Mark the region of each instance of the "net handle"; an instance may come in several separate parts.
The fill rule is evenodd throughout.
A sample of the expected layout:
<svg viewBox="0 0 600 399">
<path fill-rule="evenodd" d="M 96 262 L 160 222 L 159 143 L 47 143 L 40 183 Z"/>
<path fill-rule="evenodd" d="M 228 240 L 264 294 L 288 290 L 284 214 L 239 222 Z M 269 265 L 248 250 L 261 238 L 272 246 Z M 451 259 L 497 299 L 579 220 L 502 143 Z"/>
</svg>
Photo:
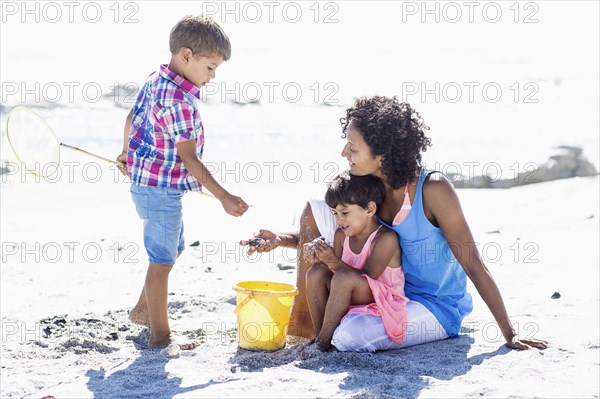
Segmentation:
<svg viewBox="0 0 600 399">
<path fill-rule="evenodd" d="M 59 145 L 88 155 L 104 161 L 110 163 L 114 165 L 118 165 L 120 163 L 119 162 L 100 156 L 77 147 L 66 144 L 61 142 Z"/>
<path fill-rule="evenodd" d="M 114 165 L 119 165 L 119 162 L 109 159 L 93 153 L 89 152 L 78 147 L 72 146 L 64 143 L 60 143 L 59 145 L 85 154 L 96 158 L 105 161 Z M 217 199 L 212 194 L 205 192 L 198 192 L 198 193 L 206 196 L 213 199 Z"/>
<path fill-rule="evenodd" d="M 12 109 L 8 116 L 6 126 L 6 133 L 9 145 L 19 162 L 23 163 L 19 153 L 15 149 L 11 140 L 12 128 L 10 128 L 10 122 L 13 116 L 21 112 L 26 112 L 34 116 L 42 122 L 46 127 L 48 131 L 56 141 L 59 149 L 57 162 L 60 163 L 60 147 L 64 147 L 87 155 L 111 164 L 117 166 L 119 165 L 119 162 L 114 160 L 109 159 L 82 149 L 78 147 L 70 145 L 60 142 L 47 122 L 39 115 L 27 107 L 23 106 L 17 106 Z M 198 193 L 211 198 L 216 199 L 212 194 L 205 192 L 198 192 Z M 35 174 L 37 173 L 35 171 L 27 170 Z"/>
</svg>

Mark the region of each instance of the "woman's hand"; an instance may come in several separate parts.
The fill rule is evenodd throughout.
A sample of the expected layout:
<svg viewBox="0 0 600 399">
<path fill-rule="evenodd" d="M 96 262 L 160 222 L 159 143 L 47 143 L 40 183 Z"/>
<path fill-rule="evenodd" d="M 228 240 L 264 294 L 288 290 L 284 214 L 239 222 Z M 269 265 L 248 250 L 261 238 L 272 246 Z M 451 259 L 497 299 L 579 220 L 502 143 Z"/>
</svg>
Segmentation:
<svg viewBox="0 0 600 399">
<path fill-rule="evenodd" d="M 548 341 L 543 340 L 531 339 L 519 339 L 517 335 L 515 335 L 510 342 L 505 343 L 509 348 L 514 349 L 525 350 L 533 348 L 544 349 L 548 348 Z"/>
<path fill-rule="evenodd" d="M 512 328 L 507 311 L 498 287 L 491 274 L 483 262 L 463 212 L 457 194 L 450 182 L 444 177 L 437 180 L 431 179 L 424 184 L 423 191 L 425 214 L 431 214 L 433 218 L 439 225 L 447 241 L 454 244 L 450 246 L 460 265 L 461 265 L 495 318 L 506 340 L 506 344 L 509 348 L 522 350 L 534 348 L 544 349 L 548 347 L 548 341 L 529 339 L 520 339 Z"/>
<path fill-rule="evenodd" d="M 252 255 L 255 252 L 261 253 L 265 252 L 269 252 L 278 247 L 281 243 L 281 238 L 277 234 L 267 230 L 260 229 L 251 239 L 247 240 L 241 240 L 239 245 L 248 245 L 249 247 L 247 253 L 248 255 Z"/>
</svg>

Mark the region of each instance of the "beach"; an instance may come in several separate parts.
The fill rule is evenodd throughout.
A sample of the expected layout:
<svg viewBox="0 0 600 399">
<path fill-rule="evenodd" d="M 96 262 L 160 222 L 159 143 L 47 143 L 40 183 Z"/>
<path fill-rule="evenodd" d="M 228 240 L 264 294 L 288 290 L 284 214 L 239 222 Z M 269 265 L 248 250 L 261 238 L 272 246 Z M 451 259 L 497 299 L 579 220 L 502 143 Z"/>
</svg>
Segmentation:
<svg viewBox="0 0 600 399">
<path fill-rule="evenodd" d="M 513 324 L 521 336 L 550 340 L 547 350 L 512 351 L 505 346 L 490 312 L 471 285 L 475 310 L 466 319 L 459 337 L 396 351 L 368 354 L 308 352 L 302 342 L 291 341 L 282 351 L 254 352 L 238 348 L 233 286 L 241 281 L 258 280 L 295 283 L 294 253 L 277 250 L 271 255 L 247 257 L 237 242 L 259 226 L 250 218 L 227 218 L 213 199 L 188 193 L 184 199 L 187 248 L 170 275 L 169 316 L 173 329 L 185 336 L 202 340 L 203 345 L 176 358 L 165 357 L 157 350 L 145 350 L 146 330 L 127 321 L 127 314 L 139 295 L 146 268 L 139 223 L 133 213 L 127 185 L 109 182 L 86 186 L 86 191 L 71 183 L 53 189 L 41 183 L 2 190 L 2 241 L 15 243 L 20 249 L 5 251 L 2 273 L 2 397 L 14 397 L 155 397 L 159 398 L 240 397 L 598 397 L 599 341 L 598 176 L 555 181 L 502 190 L 457 190 L 484 260 L 500 287 Z M 293 222 L 294 209 L 276 208 L 260 227 L 282 227 L 281 219 Z M 215 227 L 210 234 L 193 224 L 194 219 Z M 94 228 L 81 229 L 81 219 Z M 64 202 L 72 194 L 78 201 Z M 36 252 L 36 243 L 47 249 Z M 28 212 L 9 212 L 17 207 Z"/>
</svg>

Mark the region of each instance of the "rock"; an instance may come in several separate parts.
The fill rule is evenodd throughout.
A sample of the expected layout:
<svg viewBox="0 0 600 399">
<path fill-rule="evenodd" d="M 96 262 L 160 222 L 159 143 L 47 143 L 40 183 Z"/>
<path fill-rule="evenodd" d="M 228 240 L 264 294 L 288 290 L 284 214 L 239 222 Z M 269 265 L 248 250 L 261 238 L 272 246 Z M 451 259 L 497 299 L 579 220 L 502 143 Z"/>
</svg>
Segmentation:
<svg viewBox="0 0 600 399">
<path fill-rule="evenodd" d="M 198 241 L 196 241 L 194 242 L 188 246 L 192 247 L 196 247 L 200 245 L 200 242 Z"/>
<path fill-rule="evenodd" d="M 563 149 L 571 153 L 576 157 L 580 157 L 583 151 L 583 150 L 581 147 L 571 146 L 562 145 L 555 148 L 559 149 Z"/>
<path fill-rule="evenodd" d="M 108 340 L 118 340 L 119 337 L 117 332 L 111 332 L 107 337 Z"/>
<path fill-rule="evenodd" d="M 231 297 L 223 301 L 226 303 L 233 304 L 231 305 L 236 305 L 237 303 L 236 297 Z"/>
<path fill-rule="evenodd" d="M 520 173 L 514 178 L 496 180 L 492 177 L 488 176 L 473 176 L 469 177 L 458 174 L 449 173 L 448 177 L 453 184 L 455 188 L 502 188 L 502 189 L 529 184 L 575 177 L 585 177 L 598 175 L 598 171 L 594 165 L 586 158 L 582 155 L 584 150 L 580 147 L 570 146 L 560 146 L 555 148 L 558 152 L 552 155 L 545 163 L 541 164 L 534 170 L 529 170 Z"/>
<path fill-rule="evenodd" d="M 57 318 L 52 322 L 56 325 L 61 327 L 67 324 L 66 319 L 61 317 L 62 318 Z"/>
<path fill-rule="evenodd" d="M 0 166 L 0 175 L 6 174 L 10 172 L 10 169 L 6 166 Z"/>
<path fill-rule="evenodd" d="M 124 84 L 116 84 L 110 87 L 110 91 L 102 96 L 107 99 L 112 101 L 116 106 L 123 105 L 128 106 L 132 99 L 136 99 L 139 88 L 136 84 L 130 83 Z"/>
<path fill-rule="evenodd" d="M 551 297 L 553 299 L 559 299 L 561 296 L 562 295 L 558 292 L 554 292 Z"/>
<path fill-rule="evenodd" d="M 51 336 L 52 332 L 51 328 L 48 326 L 47 326 L 43 329 L 44 337 L 45 338 L 49 338 Z"/>
<path fill-rule="evenodd" d="M 294 265 L 287 265 L 279 263 L 278 262 L 277 266 L 279 270 L 289 270 L 294 269 L 297 267 Z"/>
<path fill-rule="evenodd" d="M 248 241 L 248 246 L 253 247 L 258 247 L 260 245 L 261 241 L 261 239 L 259 238 L 254 238 L 249 240 Z"/>
<path fill-rule="evenodd" d="M 598 172 L 593 164 L 585 159 L 585 162 L 579 162 L 575 171 L 575 176 L 593 176 L 597 174 L 598 174 Z"/>
</svg>

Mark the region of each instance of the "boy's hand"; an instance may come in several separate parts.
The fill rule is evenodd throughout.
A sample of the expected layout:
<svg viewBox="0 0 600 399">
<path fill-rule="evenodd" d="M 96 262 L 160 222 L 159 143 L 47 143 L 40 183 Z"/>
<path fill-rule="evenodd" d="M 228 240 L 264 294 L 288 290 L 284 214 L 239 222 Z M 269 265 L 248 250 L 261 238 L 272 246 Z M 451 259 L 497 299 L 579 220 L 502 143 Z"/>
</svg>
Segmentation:
<svg viewBox="0 0 600 399">
<path fill-rule="evenodd" d="M 127 153 L 123 152 L 116 158 L 117 163 L 118 161 L 117 167 L 120 172 L 125 176 L 129 175 L 128 174 L 127 169 Z"/>
<path fill-rule="evenodd" d="M 246 240 L 241 240 L 239 244 L 243 246 L 248 244 L 249 248 L 246 254 L 251 255 L 255 252 L 269 252 L 276 248 L 280 245 L 281 241 L 280 237 L 276 234 L 270 231 L 261 229 L 258 233 L 255 234 L 252 239 Z"/>
<path fill-rule="evenodd" d="M 229 194 L 227 194 L 220 199 L 222 205 L 225 211 L 230 215 L 238 217 L 243 215 L 247 211 L 249 207 L 240 197 Z"/>
</svg>

